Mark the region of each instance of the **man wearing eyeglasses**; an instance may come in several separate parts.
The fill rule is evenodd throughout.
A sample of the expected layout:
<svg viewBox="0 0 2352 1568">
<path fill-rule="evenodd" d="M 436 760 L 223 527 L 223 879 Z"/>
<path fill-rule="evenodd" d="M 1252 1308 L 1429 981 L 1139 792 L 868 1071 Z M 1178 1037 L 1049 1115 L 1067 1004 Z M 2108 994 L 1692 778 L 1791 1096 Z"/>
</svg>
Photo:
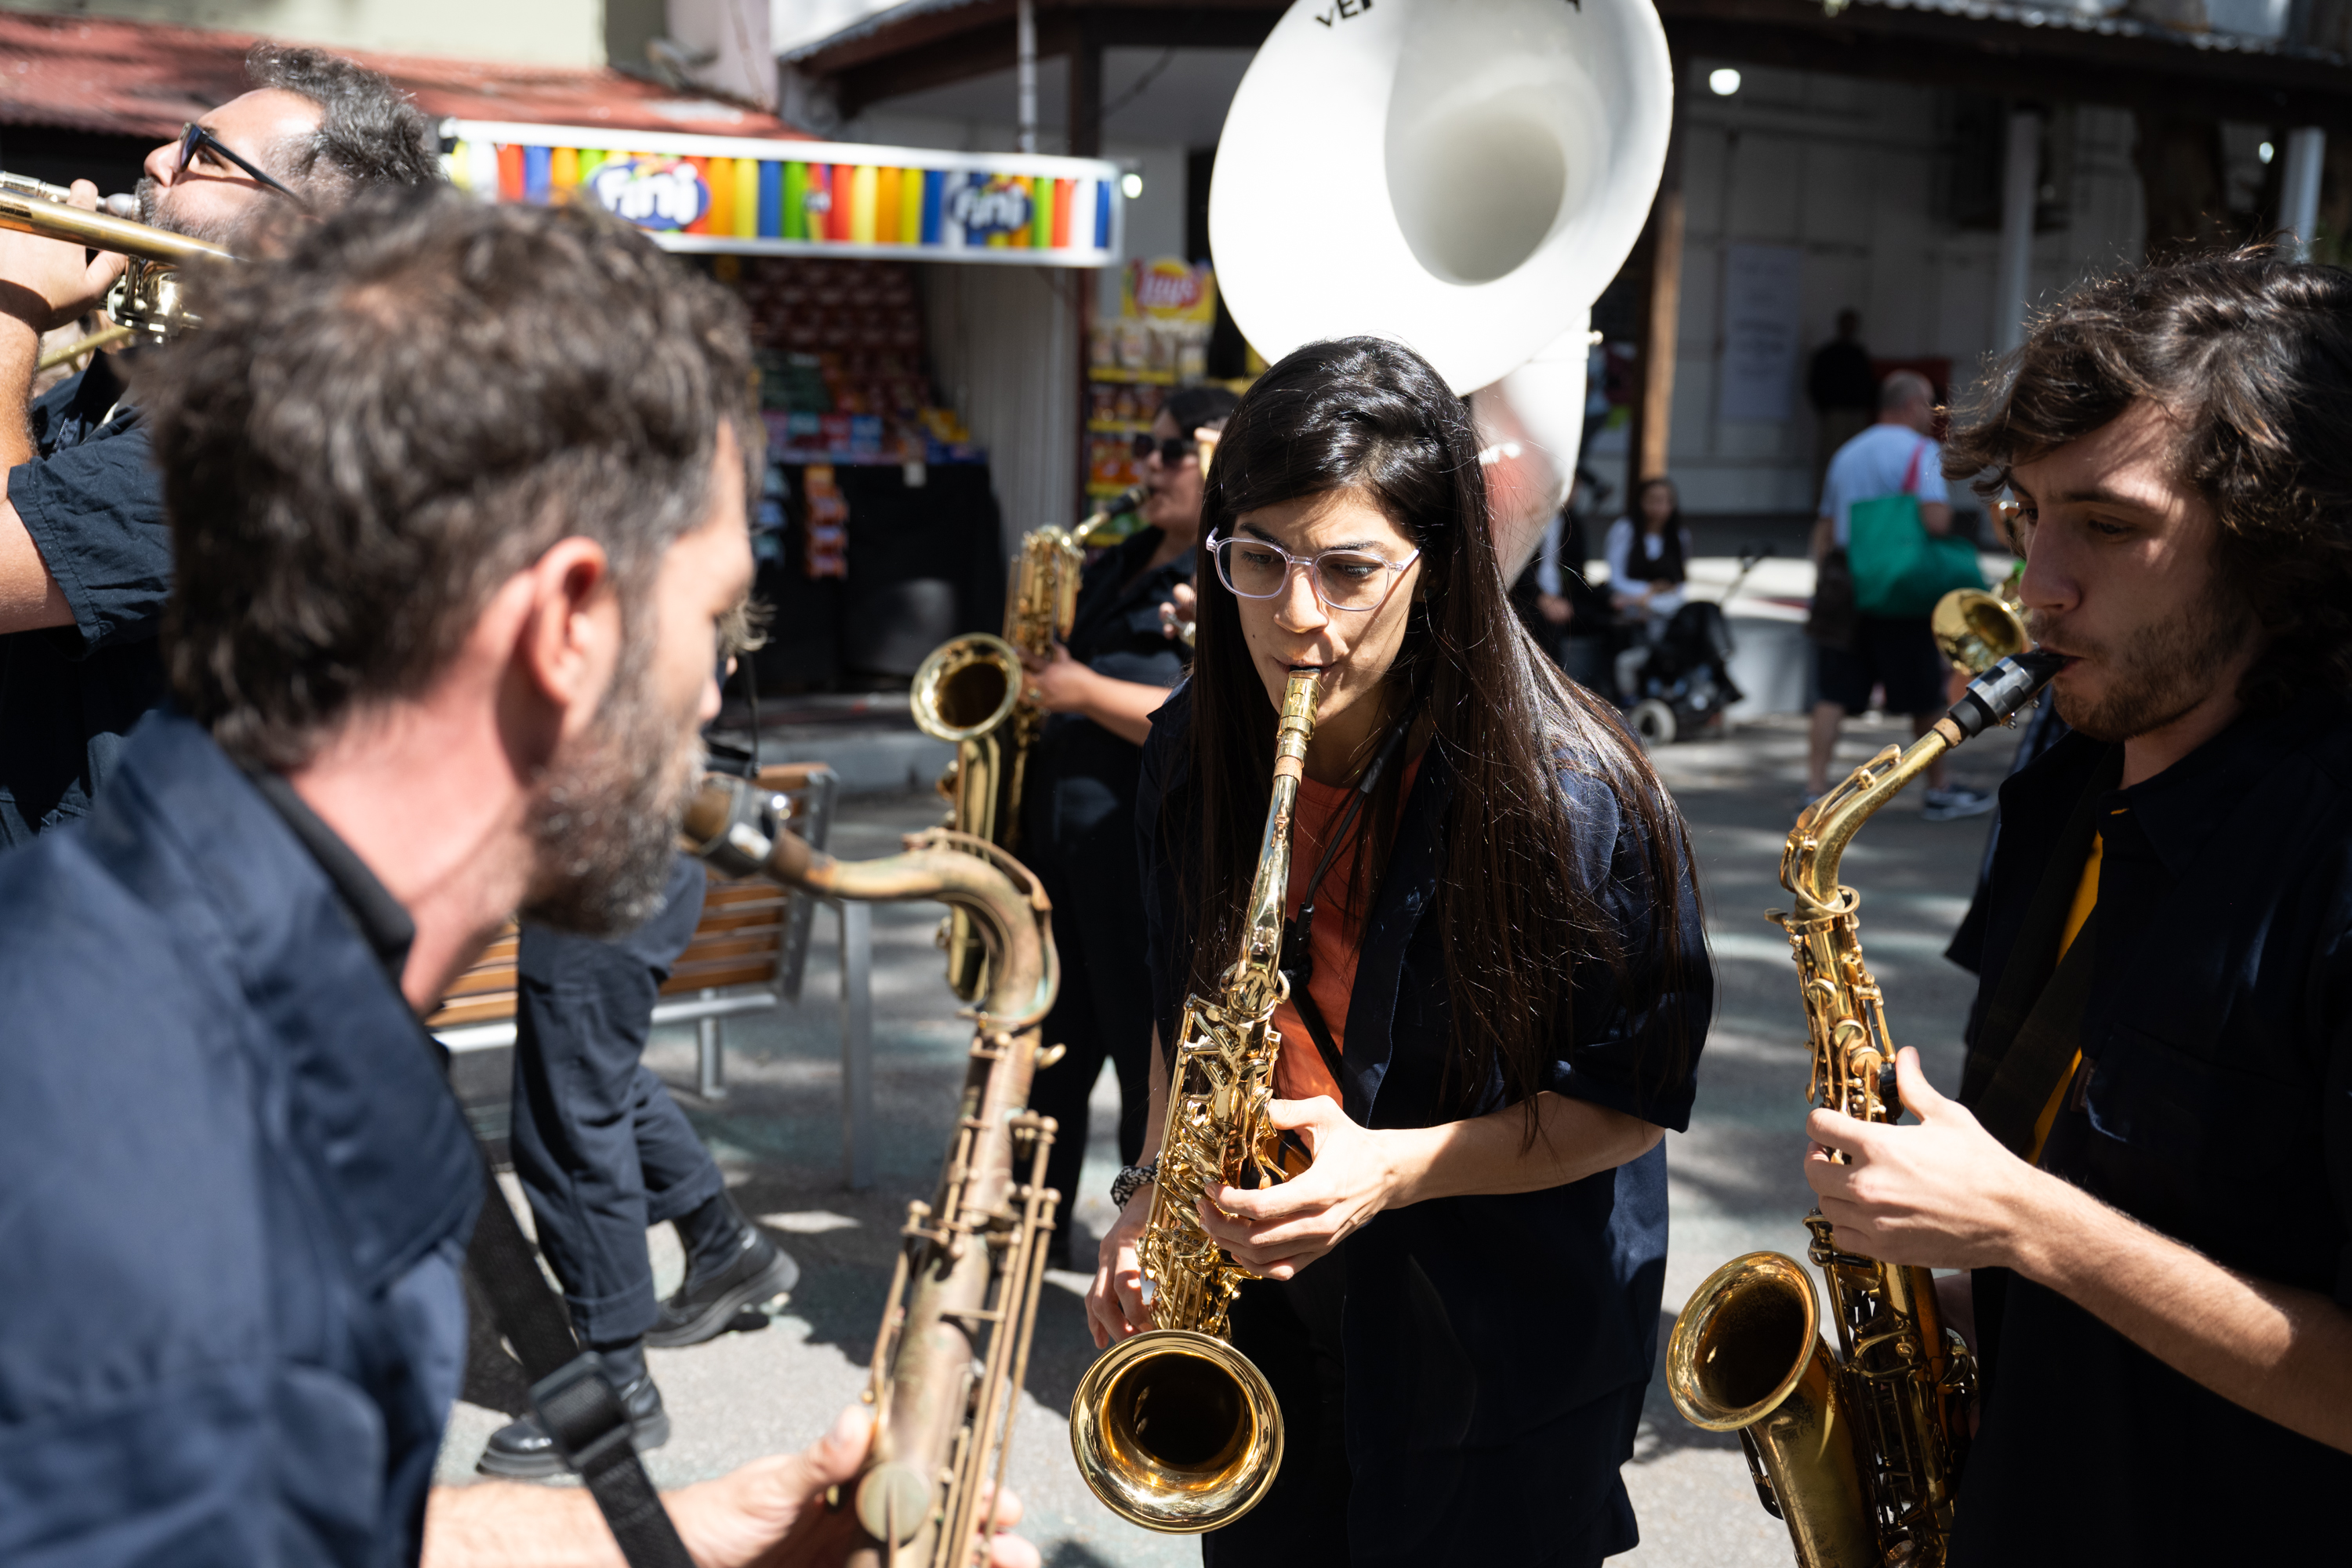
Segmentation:
<svg viewBox="0 0 2352 1568">
<path fill-rule="evenodd" d="M 95 310 L 125 264 L 116 254 L 88 259 L 81 245 L 0 231 L 0 465 L 7 468 L 5 499 L 0 501 L 0 847 L 84 816 L 133 725 L 165 690 L 156 636 L 173 574 L 169 532 L 143 423 L 120 368 L 108 356 L 36 399 L 29 391 L 41 333 Z M 148 154 L 137 192 L 141 222 L 236 248 L 254 237 L 257 219 L 324 215 L 371 184 L 424 184 L 439 177 L 428 121 L 386 79 L 322 51 L 257 45 L 245 62 L 251 90 L 209 112 Z M 98 191 L 86 180 L 75 184 L 76 205 L 95 208 Z"/>
<path fill-rule="evenodd" d="M 1185 670 L 1186 647 L 1161 630 L 1162 609 L 1193 576 L 1202 518 L 1203 479 L 1198 432 L 1221 430 L 1238 400 L 1223 387 L 1204 386 L 1177 391 L 1137 444 L 1148 487 L 1139 531 L 1091 563 L 1083 577 L 1069 643 L 1027 663 L 1033 700 L 1052 715 L 1029 766 L 1019 854 L 1042 879 L 1056 910 L 1063 982 L 1045 1033 L 1066 1047 L 1061 1061 L 1035 1075 L 1032 1108 L 1057 1119 L 1061 1128 L 1049 1163 L 1048 1182 L 1066 1195 L 1075 1192 L 1086 1150 L 1088 1095 L 1107 1057 L 1120 1078 L 1120 1161 L 1129 1164 L 1140 1156 L 1149 1098 L 1150 993 L 1139 870 L 1133 849 L 1133 817 L 1143 741 L 1153 713 Z M 1052 1262 L 1068 1268 L 1072 1248 L 1067 1226 L 1055 1234 Z"/>
</svg>

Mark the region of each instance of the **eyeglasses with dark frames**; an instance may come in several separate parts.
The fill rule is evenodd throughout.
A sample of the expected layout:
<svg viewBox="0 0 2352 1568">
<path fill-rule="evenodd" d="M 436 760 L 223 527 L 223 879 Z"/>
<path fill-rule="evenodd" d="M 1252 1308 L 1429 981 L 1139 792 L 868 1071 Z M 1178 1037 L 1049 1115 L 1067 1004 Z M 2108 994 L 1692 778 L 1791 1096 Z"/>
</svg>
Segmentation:
<svg viewBox="0 0 2352 1568">
<path fill-rule="evenodd" d="M 1304 568 L 1318 602 L 1328 610 L 1361 614 L 1378 609 L 1386 602 L 1401 574 L 1419 558 L 1420 550 L 1398 562 L 1360 549 L 1337 549 L 1297 556 L 1272 542 L 1213 536 L 1207 542 L 1221 581 L 1239 597 L 1271 599 L 1283 594 L 1294 571 Z"/>
<path fill-rule="evenodd" d="M 301 195 L 245 157 L 231 149 L 208 129 L 198 123 L 191 122 L 184 125 L 179 145 L 178 173 L 184 174 L 199 150 L 206 150 L 236 168 L 270 191 L 287 198 L 307 212 L 310 205 Z"/>
<path fill-rule="evenodd" d="M 1174 468 L 1199 450 L 1199 441 L 1189 437 L 1157 438 L 1147 433 L 1139 433 L 1133 437 L 1131 451 L 1138 461 L 1145 460 L 1157 449 L 1164 467 Z"/>
</svg>

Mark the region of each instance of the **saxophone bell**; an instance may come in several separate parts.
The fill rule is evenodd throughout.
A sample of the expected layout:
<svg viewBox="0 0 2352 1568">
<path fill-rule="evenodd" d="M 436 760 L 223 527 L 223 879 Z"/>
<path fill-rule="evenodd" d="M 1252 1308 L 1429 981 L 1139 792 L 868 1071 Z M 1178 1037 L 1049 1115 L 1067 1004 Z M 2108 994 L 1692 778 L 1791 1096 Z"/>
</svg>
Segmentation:
<svg viewBox="0 0 2352 1568">
<path fill-rule="evenodd" d="M 1689 1299 L 1668 1336 L 1667 1384 L 1677 1410 L 1703 1429 L 1738 1431 L 1763 1506 L 1786 1523 L 1802 1568 L 1937 1568 L 1945 1562 L 1977 1381 L 1972 1356 L 1943 1322 L 1930 1274 L 1839 1250 L 1829 1221 L 1817 1211 L 1806 1219 L 1830 1309 L 1823 1314 L 1803 1267 L 1780 1253 L 1749 1253 L 1716 1270 Z M 1838 881 L 1843 855 L 1857 831 L 1934 760 L 2023 708 L 2066 662 L 2062 656 L 2028 649 L 2023 625 L 1994 596 L 1965 590 L 1945 596 L 1931 622 L 1948 654 L 1976 676 L 1958 702 L 1907 749 L 1887 748 L 1806 809 L 1784 846 L 1780 877 L 1796 907 L 1775 916 L 1792 945 L 1811 1046 L 1810 1101 L 1868 1121 L 1891 1122 L 1902 1113 L 1889 1075 L 1895 1054 L 1880 988 L 1864 963 L 1854 890 Z M 1836 1333 L 1836 1352 L 1820 1332 L 1824 1315 Z"/>
</svg>

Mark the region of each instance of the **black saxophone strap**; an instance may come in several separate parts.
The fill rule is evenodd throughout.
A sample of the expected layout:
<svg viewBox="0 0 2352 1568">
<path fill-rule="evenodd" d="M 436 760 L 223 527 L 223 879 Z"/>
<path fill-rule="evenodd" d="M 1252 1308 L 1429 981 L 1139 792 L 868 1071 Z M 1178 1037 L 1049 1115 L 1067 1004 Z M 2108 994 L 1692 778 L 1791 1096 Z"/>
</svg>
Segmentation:
<svg viewBox="0 0 2352 1568">
<path fill-rule="evenodd" d="M 634 1445 L 632 1421 L 601 1355 L 577 1343 L 567 1311 L 542 1277 L 532 1244 L 523 1235 L 484 1152 L 485 1198 L 468 1252 L 467 1266 L 492 1305 L 499 1327 L 530 1377 L 533 1409 L 560 1452 L 583 1479 L 630 1568 L 694 1568 Z"/>
<path fill-rule="evenodd" d="M 530 1384 L 531 1407 L 561 1455 L 582 1478 L 630 1568 L 695 1568 L 635 1447 L 632 1421 L 602 1356 L 578 1343 L 567 1310 L 541 1270 L 535 1247 L 523 1234 L 497 1178 L 488 1152 L 478 1136 L 474 1142 L 483 1173 L 484 1198 L 468 1249 L 467 1265 Z M 446 1071 L 447 1052 L 418 1022 L 418 1034 Z"/>
</svg>

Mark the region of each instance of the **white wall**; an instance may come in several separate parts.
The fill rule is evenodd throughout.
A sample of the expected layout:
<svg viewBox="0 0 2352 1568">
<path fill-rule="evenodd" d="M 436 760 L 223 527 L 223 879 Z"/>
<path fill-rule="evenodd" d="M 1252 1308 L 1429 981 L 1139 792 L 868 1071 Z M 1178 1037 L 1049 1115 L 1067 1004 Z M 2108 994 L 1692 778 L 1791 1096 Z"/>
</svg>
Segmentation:
<svg viewBox="0 0 2352 1568">
<path fill-rule="evenodd" d="M 1937 216 L 1949 150 L 1938 128 L 1938 92 L 1847 77 L 1741 66 L 1742 88 L 1733 98 L 1715 98 L 1705 85 L 1715 61 L 1696 60 L 1687 69 L 1678 107 L 1685 142 L 1685 246 L 1669 464 L 1687 510 L 1696 513 L 1802 512 L 1811 508 L 1815 418 L 1800 388 L 1811 351 L 1833 335 L 1835 314 L 1849 305 L 1863 313 L 1863 341 L 1880 358 L 1949 357 L 1958 397 L 1993 345 L 1991 307 L 1997 234 L 1958 228 Z M 1801 305 L 1792 418 L 1783 422 L 1727 422 L 1717 417 L 1726 247 L 1741 242 L 1801 248 Z M 2045 300 L 2089 275 L 2137 259 L 2143 222 L 2128 111 L 2074 107 L 2070 214 L 2065 227 L 2035 237 L 2032 283 Z"/>
<path fill-rule="evenodd" d="M 931 263 L 919 267 L 934 373 L 940 392 L 988 450 L 1008 552 L 1023 533 L 1049 521 L 1067 526 L 1076 521 L 1078 414 L 1076 353 L 1067 292 L 1075 276 L 1069 269 L 1007 265 Z"/>
<path fill-rule="evenodd" d="M 605 64 L 604 5 L 598 0 L 8 0 L 12 9 L 260 33 L 292 41 L 474 59 L 587 67 Z"/>
</svg>

